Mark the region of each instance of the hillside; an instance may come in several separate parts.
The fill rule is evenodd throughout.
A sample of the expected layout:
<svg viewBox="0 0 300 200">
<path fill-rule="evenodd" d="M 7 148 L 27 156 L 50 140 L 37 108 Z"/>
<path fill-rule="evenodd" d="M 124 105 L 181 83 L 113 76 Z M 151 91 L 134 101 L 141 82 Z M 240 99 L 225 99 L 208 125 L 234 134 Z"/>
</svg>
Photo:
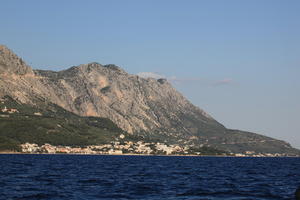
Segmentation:
<svg viewBox="0 0 300 200">
<path fill-rule="evenodd" d="M 37 106 L 33 106 L 19 103 L 8 96 L 6 96 L 0 99 L 0 150 L 20 150 L 19 145 L 27 142 L 41 145 L 48 143 L 55 145 L 82 146 L 108 143 L 115 140 L 121 133 L 129 137 L 131 136 L 119 128 L 112 122 L 109 119 L 93 117 L 81 117 L 67 111 L 54 104 L 49 103 Z M 9 111 L 5 111 L 6 108 Z"/>
<path fill-rule="evenodd" d="M 248 151 L 253 151 L 257 153 L 276 153 L 299 154 L 299 151 L 291 147 L 288 143 L 261 135 L 237 130 L 229 130 L 210 116 L 206 112 L 195 106 L 173 88 L 167 80 L 161 79 L 157 80 L 150 78 L 146 79 L 127 73 L 119 67 L 114 65 L 103 65 L 96 63 L 84 64 L 60 71 L 33 70 L 21 59 L 4 46 L 0 46 L 0 97 L 8 96 L 24 105 L 29 105 L 40 108 L 40 101 L 56 105 L 77 116 L 86 117 L 97 117 L 109 119 L 124 131 L 133 136 L 163 141 L 169 144 L 177 144 L 198 147 L 206 146 L 230 152 L 241 153 Z M 80 136 L 82 129 L 75 129 Z"/>
</svg>

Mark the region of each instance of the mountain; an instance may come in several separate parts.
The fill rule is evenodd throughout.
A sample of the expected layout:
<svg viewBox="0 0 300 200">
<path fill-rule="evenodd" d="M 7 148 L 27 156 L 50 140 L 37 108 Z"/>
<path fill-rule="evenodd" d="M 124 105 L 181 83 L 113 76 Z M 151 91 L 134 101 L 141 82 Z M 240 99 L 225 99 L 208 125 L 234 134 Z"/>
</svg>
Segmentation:
<svg viewBox="0 0 300 200">
<path fill-rule="evenodd" d="M 206 112 L 195 106 L 173 88 L 171 84 L 165 79 L 142 78 L 136 75 L 129 74 L 116 65 L 103 65 L 96 63 L 90 63 L 72 67 L 66 70 L 57 71 L 34 70 L 12 52 L 6 47 L 2 45 L 0 49 L 0 97 L 8 96 L 22 104 L 30 105 L 38 107 L 44 102 L 53 104 L 64 109 L 69 112 L 82 117 L 95 117 L 108 118 L 119 127 L 129 134 L 145 138 L 149 140 L 158 140 L 163 141 L 169 144 L 176 144 L 187 145 L 197 147 L 208 146 L 230 152 L 239 153 L 249 151 L 253 151 L 257 153 L 276 153 L 299 154 L 299 151 L 291 147 L 288 143 L 258 134 L 236 130 L 232 130 L 228 129 L 211 117 Z"/>
</svg>

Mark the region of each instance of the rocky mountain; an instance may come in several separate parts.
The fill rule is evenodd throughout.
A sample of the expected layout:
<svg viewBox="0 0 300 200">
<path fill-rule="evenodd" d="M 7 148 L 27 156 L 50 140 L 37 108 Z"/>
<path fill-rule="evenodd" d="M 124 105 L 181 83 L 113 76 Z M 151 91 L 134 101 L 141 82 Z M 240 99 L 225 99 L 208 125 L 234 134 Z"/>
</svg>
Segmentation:
<svg viewBox="0 0 300 200">
<path fill-rule="evenodd" d="M 280 153 L 299 154 L 298 150 L 292 148 L 288 143 L 261 135 L 252 133 L 235 130 L 229 130 L 210 116 L 205 112 L 191 103 L 171 86 L 172 85 L 165 79 L 142 78 L 136 75 L 129 74 L 116 65 L 103 65 L 96 63 L 85 64 L 72 67 L 66 70 L 58 71 L 33 70 L 5 46 L 0 46 L 0 97 L 9 96 L 22 104 L 38 105 L 42 102 L 50 102 L 80 116 L 90 116 L 106 118 L 110 119 L 121 128 L 130 134 L 137 135 L 150 139 L 158 139 L 168 143 L 201 146 L 210 146 L 227 151 L 234 152 L 242 152 L 249 151 L 275 153 Z"/>
<path fill-rule="evenodd" d="M 26 75 L 33 74 L 33 70 L 20 58 L 6 47 L 2 45 L 0 45 L 0 72 L 2 75 L 9 75 L 13 74 L 18 75 Z"/>
</svg>

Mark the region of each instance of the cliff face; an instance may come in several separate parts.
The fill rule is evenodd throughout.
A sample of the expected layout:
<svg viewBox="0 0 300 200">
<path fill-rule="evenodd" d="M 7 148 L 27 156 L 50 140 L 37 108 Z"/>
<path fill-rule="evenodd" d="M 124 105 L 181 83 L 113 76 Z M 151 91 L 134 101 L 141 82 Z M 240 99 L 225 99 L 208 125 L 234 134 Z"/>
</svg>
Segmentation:
<svg viewBox="0 0 300 200">
<path fill-rule="evenodd" d="M 18 75 L 33 74 L 31 67 L 27 66 L 25 62 L 15 54 L 11 51 L 5 46 L 4 45 L 0 45 L 0 74 L 14 74 Z"/>
<path fill-rule="evenodd" d="M 14 98 L 22 103 L 27 103 L 34 104 L 37 99 L 43 98 L 43 96 L 46 92 L 44 87 L 39 81 L 41 77 L 37 77 L 31 67 L 27 65 L 24 61 L 7 48 L 6 46 L 0 45 L 0 96 L 8 95 Z"/>
<path fill-rule="evenodd" d="M 252 133 L 248 133 L 240 131 L 229 130 L 215 120 L 202 110 L 192 104 L 171 86 L 172 85 L 163 79 L 156 80 L 151 78 L 145 79 L 134 75 L 130 75 L 120 68 L 114 65 L 103 65 L 96 63 L 91 63 L 73 67 L 59 72 L 39 70 L 33 70 L 14 54 L 5 47 L 1 46 L 0 50 L 0 96 L 8 95 L 17 100 L 23 103 L 35 104 L 42 102 L 52 102 L 62 107 L 67 110 L 82 116 L 95 116 L 109 118 L 121 128 L 129 133 L 143 135 L 146 137 L 164 140 L 172 143 L 176 143 L 198 145 L 210 145 L 222 149 L 236 152 L 240 152 L 246 150 L 255 150 L 272 152 L 283 151 L 293 151 L 288 143 Z"/>
<path fill-rule="evenodd" d="M 167 82 L 162 80 L 148 79 L 144 79 L 137 76 L 128 74 L 117 66 L 113 65 L 102 65 L 95 63 L 85 65 L 82 65 L 58 72 L 43 71 L 39 70 L 35 72 L 37 76 L 43 77 L 42 82 L 49 92 L 48 98 L 53 102 L 61 106 L 70 111 L 83 116 L 97 116 L 109 118 L 117 124 L 123 129 L 130 133 L 138 132 L 165 131 L 174 135 L 194 133 L 198 131 L 193 127 L 186 126 L 182 121 L 181 116 L 187 114 L 194 117 L 199 122 L 220 125 L 202 110 L 194 106 L 189 102 Z"/>
<path fill-rule="evenodd" d="M 124 130 L 130 133 L 143 132 L 151 132 L 155 131 L 175 136 L 192 135 L 198 132 L 198 128 L 189 123 L 184 123 L 182 118 L 186 115 L 192 117 L 194 121 L 217 126 L 223 127 L 202 110 L 194 106 L 179 93 L 165 80 L 147 79 L 141 78 L 135 75 L 130 75 L 120 68 L 114 65 L 101 65 L 97 63 L 92 63 L 69 68 L 69 69 L 57 72 L 52 71 L 34 70 L 34 71 L 12 52 L 2 45 L 1 52 L 0 63 L 2 63 L 0 70 L 1 78 L 0 95 L 8 95 L 24 103 L 36 104 L 34 103 L 41 99 L 52 102 L 70 111 L 82 116 L 95 116 L 109 118 Z"/>
</svg>

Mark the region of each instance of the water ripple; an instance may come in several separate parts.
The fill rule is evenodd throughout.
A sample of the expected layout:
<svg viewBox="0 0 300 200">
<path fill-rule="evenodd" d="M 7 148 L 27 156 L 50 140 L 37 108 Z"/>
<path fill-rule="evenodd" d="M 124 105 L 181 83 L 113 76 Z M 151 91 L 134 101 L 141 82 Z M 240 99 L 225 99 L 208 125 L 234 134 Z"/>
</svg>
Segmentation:
<svg viewBox="0 0 300 200">
<path fill-rule="evenodd" d="M 92 156 L 58 155 L 0 155 L 0 199 L 80 199 L 125 199 L 134 199 L 157 200 L 161 199 L 172 200 L 254 200 L 285 200 L 292 199 L 295 190 L 300 184 L 300 158 L 229 158 L 195 157 L 123 156 Z"/>
</svg>

